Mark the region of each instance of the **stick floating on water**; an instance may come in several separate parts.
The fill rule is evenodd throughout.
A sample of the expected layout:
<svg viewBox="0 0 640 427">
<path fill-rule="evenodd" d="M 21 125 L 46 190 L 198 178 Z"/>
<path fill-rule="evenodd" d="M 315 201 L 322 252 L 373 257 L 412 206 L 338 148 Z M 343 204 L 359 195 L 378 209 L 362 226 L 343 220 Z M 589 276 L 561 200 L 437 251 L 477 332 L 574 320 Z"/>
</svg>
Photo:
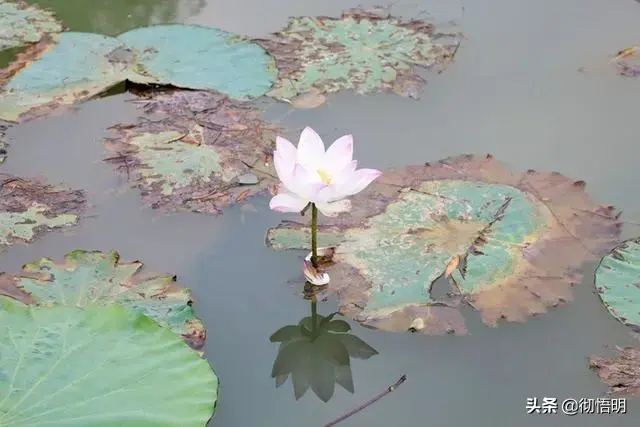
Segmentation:
<svg viewBox="0 0 640 427">
<path fill-rule="evenodd" d="M 397 381 L 382 392 L 377 395 L 371 399 L 352 410 L 346 413 L 333 421 L 329 423 L 324 425 L 323 427 L 331 427 L 346 419 L 355 414 L 365 409 L 383 397 L 392 392 L 396 390 L 396 388 L 406 381 L 407 378 L 406 375 L 402 375 Z"/>
</svg>

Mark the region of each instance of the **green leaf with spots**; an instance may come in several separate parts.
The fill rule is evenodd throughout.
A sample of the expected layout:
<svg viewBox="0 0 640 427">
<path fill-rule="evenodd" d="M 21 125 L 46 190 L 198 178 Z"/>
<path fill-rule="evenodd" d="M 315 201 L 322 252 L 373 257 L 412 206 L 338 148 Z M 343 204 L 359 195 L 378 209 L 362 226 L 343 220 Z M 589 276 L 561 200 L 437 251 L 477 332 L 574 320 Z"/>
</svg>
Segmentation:
<svg viewBox="0 0 640 427">
<path fill-rule="evenodd" d="M 88 305 L 83 308 L 59 305 L 52 307 L 26 306 L 7 299 L 0 299 L 0 352 L 2 359 L 0 370 L 0 427 L 97 427 L 110 426 L 131 427 L 203 427 L 213 415 L 219 387 L 218 379 L 206 360 L 202 359 L 172 332 L 159 326 L 149 318 L 116 305 Z"/>
<path fill-rule="evenodd" d="M 16 288 L 24 292 L 40 305 L 62 305 L 80 307 L 95 304 L 118 304 L 144 314 L 178 334 L 194 349 L 199 351 L 203 348 L 206 334 L 202 322 L 196 318 L 192 306 L 191 290 L 177 286 L 175 276 L 159 274 L 139 273 L 144 264 L 138 260 L 130 263 L 121 262 L 118 252 L 105 253 L 98 251 L 75 250 L 65 255 L 63 262 L 57 263 L 49 258 L 44 258 L 25 265 L 20 275 L 10 276 Z M 0 286 L 0 294 L 8 294 L 6 285 L 4 290 Z"/>
<path fill-rule="evenodd" d="M 636 332 L 640 332 L 640 238 L 635 238 L 624 242 L 614 249 L 607 256 L 603 257 L 595 273 L 595 286 L 604 304 L 612 315 L 626 325 L 630 327 Z"/>
<path fill-rule="evenodd" d="M 455 34 L 436 33 L 434 26 L 419 20 L 403 21 L 393 17 L 354 9 L 343 13 L 340 18 L 318 17 L 292 17 L 287 26 L 267 40 L 259 41 L 276 59 L 279 69 L 279 78 L 274 87 L 267 95 L 281 100 L 290 101 L 295 97 L 332 93 L 343 90 L 351 90 L 363 94 L 381 91 L 393 91 L 400 95 L 418 99 L 425 81 L 415 71 L 416 67 L 430 68 L 450 60 L 457 42 Z M 439 43 L 446 38 L 450 39 L 448 44 Z"/>
<path fill-rule="evenodd" d="M 270 89 L 277 75 L 273 58 L 266 53 L 262 47 L 239 36 L 209 27 L 177 25 L 159 25 L 136 29 L 115 37 L 91 33 L 67 32 L 56 35 L 50 40 L 44 41 L 19 57 L 9 68 L 9 80 L 3 85 L 0 81 L 0 118 L 11 121 L 20 121 L 45 114 L 55 109 L 91 98 L 124 81 L 145 84 L 170 85 L 183 88 L 215 91 L 239 100 L 249 99 L 262 96 Z"/>
<path fill-rule="evenodd" d="M 0 90 L 0 118 L 10 121 L 21 121 L 44 115 L 63 106 L 69 106 L 76 102 L 86 100 L 127 79 L 141 83 L 155 83 L 154 78 L 131 72 L 132 67 L 135 62 L 135 54 L 116 38 L 98 34 L 87 33 L 66 32 L 57 35 L 29 49 L 12 64 L 17 71 Z"/>
<path fill-rule="evenodd" d="M 274 59 L 260 46 L 236 34 L 205 26 L 172 24 L 174 25 L 158 25 L 134 29 L 117 37 L 136 52 L 138 63 L 161 84 L 170 84 L 177 87 L 193 89 L 212 90 L 238 100 L 252 99 L 263 95 L 270 90 L 277 77 L 277 72 Z"/>
<path fill-rule="evenodd" d="M 79 213 L 86 207 L 86 200 L 83 192 L 78 190 L 71 190 L 57 186 L 50 185 L 42 182 L 26 180 L 12 175 L 0 174 L 0 247 L 12 245 L 17 242 L 31 242 L 39 235 L 49 230 L 68 227 L 76 225 L 79 220 Z"/>
<path fill-rule="evenodd" d="M 521 321 L 571 299 L 571 286 L 579 277 L 577 271 L 583 261 L 599 257 L 617 243 L 620 225 L 612 207 L 604 208 L 591 202 L 583 190 L 584 181 L 575 182 L 559 174 L 530 171 L 521 174 L 510 172 L 491 157 L 460 156 L 424 166 L 413 166 L 384 172 L 381 178 L 352 200 L 353 212 L 334 218 L 322 218 L 321 233 L 332 233 L 338 241 L 329 271 L 331 289 L 336 292 L 341 303 L 341 312 L 367 325 L 389 330 L 420 331 L 427 333 L 466 333 L 466 327 L 460 308 L 466 304 L 479 310 L 485 323 L 494 326 L 501 317 L 511 321 Z M 302 235 L 309 225 L 286 223 L 268 231 L 267 243 L 274 248 L 293 248 L 291 242 L 301 242 L 305 238 L 293 239 L 292 235 L 296 230 Z"/>
<path fill-rule="evenodd" d="M 57 33 L 63 31 L 63 26 L 57 20 L 53 12 L 47 11 L 31 5 L 22 0 L 12 1 L 0 0 L 0 51 L 30 43 L 35 43 L 41 40 L 45 35 Z"/>
<path fill-rule="evenodd" d="M 141 102 L 141 114 L 136 124 L 114 126 L 111 130 L 117 135 L 106 140 L 107 149 L 114 154 L 106 160 L 115 164 L 142 192 L 143 201 L 153 207 L 172 211 L 181 210 L 213 214 L 219 214 L 222 208 L 231 204 L 239 203 L 252 196 L 263 193 L 277 184 L 271 160 L 273 145 L 279 128 L 262 120 L 260 111 L 216 93 L 189 91 L 177 91 L 160 94 Z"/>
</svg>

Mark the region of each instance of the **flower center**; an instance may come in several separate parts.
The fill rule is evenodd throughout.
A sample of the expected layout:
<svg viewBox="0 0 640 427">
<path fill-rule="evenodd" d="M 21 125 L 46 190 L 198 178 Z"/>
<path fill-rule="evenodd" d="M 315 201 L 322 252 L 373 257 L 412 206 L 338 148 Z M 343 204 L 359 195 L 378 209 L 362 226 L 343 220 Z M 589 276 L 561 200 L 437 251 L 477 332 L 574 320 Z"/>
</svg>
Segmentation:
<svg viewBox="0 0 640 427">
<path fill-rule="evenodd" d="M 317 172 L 322 182 L 327 185 L 330 185 L 332 181 L 332 177 L 329 173 L 322 169 L 318 169 Z"/>
</svg>

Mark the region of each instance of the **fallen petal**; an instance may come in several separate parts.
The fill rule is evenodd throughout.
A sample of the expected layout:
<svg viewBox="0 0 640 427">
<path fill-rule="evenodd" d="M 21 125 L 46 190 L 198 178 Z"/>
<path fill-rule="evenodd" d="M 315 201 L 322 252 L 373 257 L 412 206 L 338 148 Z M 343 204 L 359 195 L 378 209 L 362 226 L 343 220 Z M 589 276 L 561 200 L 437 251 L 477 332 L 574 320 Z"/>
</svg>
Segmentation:
<svg viewBox="0 0 640 427">
<path fill-rule="evenodd" d="M 329 283 L 330 279 L 329 274 L 321 272 L 316 269 L 310 261 L 305 260 L 303 263 L 303 272 L 305 277 L 310 284 L 317 286 L 323 286 Z"/>
</svg>

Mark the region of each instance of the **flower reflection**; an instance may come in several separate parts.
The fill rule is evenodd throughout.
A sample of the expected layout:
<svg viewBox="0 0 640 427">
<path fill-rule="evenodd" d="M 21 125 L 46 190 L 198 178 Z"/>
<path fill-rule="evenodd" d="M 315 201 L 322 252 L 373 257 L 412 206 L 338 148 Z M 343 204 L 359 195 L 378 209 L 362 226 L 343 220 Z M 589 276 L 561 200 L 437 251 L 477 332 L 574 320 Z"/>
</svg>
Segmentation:
<svg viewBox="0 0 640 427">
<path fill-rule="evenodd" d="M 334 319 L 337 313 L 324 316 L 317 314 L 317 302 L 315 296 L 311 301 L 311 316 L 304 317 L 295 325 L 285 325 L 272 335 L 269 340 L 280 344 L 273 366 L 271 376 L 276 380 L 276 387 L 280 387 L 291 376 L 296 400 L 303 396 L 309 388 L 323 401 L 327 402 L 333 397 L 336 383 L 353 394 L 354 388 L 350 359 L 354 358 L 366 360 L 379 353 L 355 335 L 349 333 L 352 327 L 344 320 Z"/>
</svg>

